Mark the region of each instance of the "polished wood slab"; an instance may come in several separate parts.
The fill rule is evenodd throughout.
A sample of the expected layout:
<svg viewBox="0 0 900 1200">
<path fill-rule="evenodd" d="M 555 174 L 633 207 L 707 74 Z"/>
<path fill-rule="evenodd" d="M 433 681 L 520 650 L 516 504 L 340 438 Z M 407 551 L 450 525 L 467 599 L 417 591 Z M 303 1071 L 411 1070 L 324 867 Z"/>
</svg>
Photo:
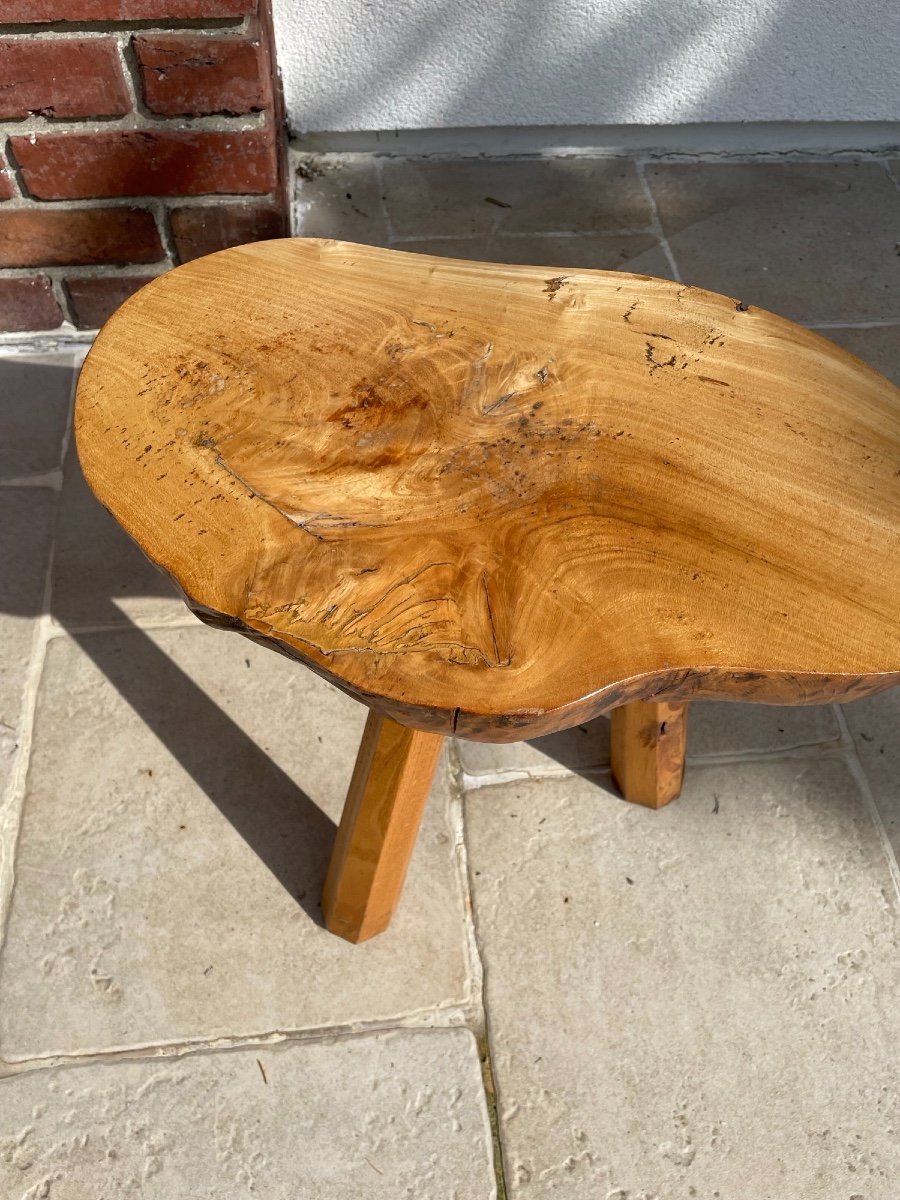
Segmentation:
<svg viewBox="0 0 900 1200">
<path fill-rule="evenodd" d="M 329 868 L 322 906 L 329 929 L 354 942 L 384 931 L 397 903 L 442 741 L 441 733 L 502 742 L 552 732 L 612 709 L 612 773 L 626 798 L 655 809 L 678 795 L 684 771 L 687 699 L 709 695 L 799 704 L 858 696 L 900 682 L 900 393 L 876 372 L 815 334 L 727 297 L 647 277 L 457 262 L 321 240 L 260 243 L 199 259 L 149 284 L 119 310 L 98 336 L 79 381 L 75 423 L 80 458 L 95 493 L 206 622 L 242 633 L 305 663 L 372 708 Z"/>
<path fill-rule="evenodd" d="M 255 244 L 196 260 L 148 284 L 101 331 L 81 373 L 75 419 L 79 453 L 90 485 L 109 510 L 209 622 L 238 630 L 298 659 L 386 715 L 415 728 L 488 740 L 514 740 L 569 726 L 629 701 L 719 696 L 798 704 L 866 694 L 900 681 L 900 394 L 884 377 L 814 333 L 733 299 L 646 276 L 452 261 L 329 241 L 296 239 Z"/>
</svg>

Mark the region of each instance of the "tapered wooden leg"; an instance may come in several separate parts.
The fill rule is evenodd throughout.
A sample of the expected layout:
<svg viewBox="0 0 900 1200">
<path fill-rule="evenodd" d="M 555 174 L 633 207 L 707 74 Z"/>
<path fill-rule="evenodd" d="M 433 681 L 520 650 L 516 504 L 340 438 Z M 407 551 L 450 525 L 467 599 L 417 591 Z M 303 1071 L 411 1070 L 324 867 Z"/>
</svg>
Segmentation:
<svg viewBox="0 0 900 1200">
<path fill-rule="evenodd" d="M 436 734 L 414 731 L 370 710 L 332 854 L 323 893 L 323 908 L 327 929 L 353 943 L 369 939 L 387 928 L 399 899 L 421 819 L 444 738 Z"/>
<path fill-rule="evenodd" d="M 613 710 L 611 717 L 611 761 L 613 777 L 626 800 L 658 809 L 678 797 L 681 791 L 685 763 L 688 705 L 660 702 L 633 702 Z"/>
</svg>

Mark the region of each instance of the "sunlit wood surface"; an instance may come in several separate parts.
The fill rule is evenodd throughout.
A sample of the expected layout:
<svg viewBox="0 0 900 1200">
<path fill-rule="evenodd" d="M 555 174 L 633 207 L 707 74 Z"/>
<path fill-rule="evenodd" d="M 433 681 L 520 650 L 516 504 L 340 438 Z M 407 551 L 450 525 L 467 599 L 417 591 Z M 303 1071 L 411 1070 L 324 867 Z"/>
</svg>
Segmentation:
<svg viewBox="0 0 900 1200">
<path fill-rule="evenodd" d="M 90 486 L 151 559 L 174 579 L 198 614 L 290 654 L 395 719 L 421 729 L 509 741 L 561 728 L 633 699 L 719 696 L 798 704 L 864 694 L 900 680 L 900 392 L 846 351 L 786 320 L 702 290 L 637 275 L 453 261 L 329 241 L 296 239 L 240 247 L 189 263 L 149 284 L 121 308 L 99 335 L 81 375 L 76 412 L 77 445 Z"/>
</svg>

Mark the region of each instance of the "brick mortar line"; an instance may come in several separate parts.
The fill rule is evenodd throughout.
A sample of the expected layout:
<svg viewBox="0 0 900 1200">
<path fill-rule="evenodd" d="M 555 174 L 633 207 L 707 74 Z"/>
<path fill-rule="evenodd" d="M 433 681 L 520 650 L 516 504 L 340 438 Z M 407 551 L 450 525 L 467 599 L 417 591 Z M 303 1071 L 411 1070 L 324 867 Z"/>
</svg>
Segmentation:
<svg viewBox="0 0 900 1200">
<path fill-rule="evenodd" d="M 33 114 L 20 120 L 7 119 L 0 122 L 0 133 L 10 136 L 45 136 L 51 134 L 86 134 L 93 135 L 115 132 L 149 131 L 158 132 L 249 132 L 266 127 L 272 109 L 268 108 L 257 112 L 231 116 L 220 114 L 197 116 L 176 115 L 166 116 L 135 111 L 121 116 L 92 115 L 81 118 L 54 119 Z"/>
<path fill-rule="evenodd" d="M 93 36 L 102 37 L 121 32 L 128 33 L 132 31 L 142 34 L 146 32 L 165 33 L 185 32 L 194 34 L 245 31 L 249 28 L 253 13 L 241 17 L 227 18 L 178 18 L 174 17 L 139 20 L 50 22 L 0 22 L 0 37 L 48 40 L 68 40 Z"/>
<path fill-rule="evenodd" d="M 156 203 L 167 204 L 171 207 L 201 207 L 209 205 L 229 206 L 238 203 L 273 203 L 277 201 L 277 194 L 273 192 L 261 193 L 209 193 L 187 196 L 157 196 L 138 194 L 132 196 L 92 197 L 70 199 L 44 200 L 29 196 L 16 196 L 0 203 L 0 212 L 25 210 L 29 212 L 62 211 L 77 209 L 101 209 L 109 207 L 138 207 L 149 209 Z"/>
<path fill-rule="evenodd" d="M 58 305 L 63 317 L 63 324 L 75 324 L 74 317 L 74 311 L 67 288 L 64 285 L 64 280 L 60 277 L 51 277 L 51 292 Z"/>
<path fill-rule="evenodd" d="M 28 29 L 23 27 L 11 29 L 0 24 L 0 38 L 25 42 L 58 43 L 85 40 L 100 40 L 114 38 L 129 39 L 133 36 L 158 35 L 183 35 L 187 38 L 204 37 L 238 41 L 251 30 L 251 22 L 246 18 L 235 23 L 218 26 L 208 23 L 191 26 L 175 23 L 175 19 L 171 19 L 173 24 L 128 22 L 110 22 L 102 27 L 96 23 L 86 28 Z"/>
<path fill-rule="evenodd" d="M 52 280 L 60 280 L 73 276 L 81 278 L 130 278 L 164 273 L 171 265 L 167 259 L 162 258 L 154 262 L 137 264 L 133 263 L 119 265 L 109 264 L 91 264 L 63 266 L 58 265 L 11 268 L 0 268 L 0 279 L 31 278 L 37 275 L 45 275 Z"/>
<path fill-rule="evenodd" d="M 116 50 L 121 72 L 132 107 L 132 112 L 146 115 L 146 110 L 144 105 L 136 55 L 133 48 L 131 35 L 125 34 L 115 38 Z"/>
<path fill-rule="evenodd" d="M 3 204 L 9 204 L 19 201 L 32 201 L 24 184 L 21 168 L 16 159 L 5 130 L 0 125 L 0 166 L 5 166 L 5 175 L 11 180 L 14 194 L 9 200 L 0 202 L 0 209 Z"/>
</svg>

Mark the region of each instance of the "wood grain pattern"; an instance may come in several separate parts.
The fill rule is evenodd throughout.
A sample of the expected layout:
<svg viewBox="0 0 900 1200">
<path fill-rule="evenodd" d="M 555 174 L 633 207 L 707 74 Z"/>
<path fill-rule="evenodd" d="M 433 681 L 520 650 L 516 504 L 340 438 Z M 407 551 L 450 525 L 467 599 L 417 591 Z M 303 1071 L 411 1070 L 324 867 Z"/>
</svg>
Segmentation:
<svg viewBox="0 0 900 1200">
<path fill-rule="evenodd" d="M 412 730 L 374 712 L 370 712 L 347 796 L 321 901 L 328 930 L 354 943 L 366 940 L 387 929 L 399 899 L 444 738 L 437 735 Z"/>
<path fill-rule="evenodd" d="M 199 259 L 152 282 L 124 305 L 101 332 L 81 373 L 75 431 L 87 479 L 101 500 L 209 622 L 238 630 L 298 659 L 379 710 L 417 728 L 501 742 L 551 732 L 631 701 L 723 696 L 789 704 L 863 694 L 900 682 L 900 392 L 845 350 L 794 324 L 726 297 L 648 277 L 460 262 L 333 242 L 299 239 L 255 244 Z"/>
<path fill-rule="evenodd" d="M 626 800 L 656 809 L 677 798 L 681 791 L 685 765 L 688 705 L 676 703 L 635 701 L 613 710 L 611 717 L 611 766 L 613 778 Z"/>
</svg>

